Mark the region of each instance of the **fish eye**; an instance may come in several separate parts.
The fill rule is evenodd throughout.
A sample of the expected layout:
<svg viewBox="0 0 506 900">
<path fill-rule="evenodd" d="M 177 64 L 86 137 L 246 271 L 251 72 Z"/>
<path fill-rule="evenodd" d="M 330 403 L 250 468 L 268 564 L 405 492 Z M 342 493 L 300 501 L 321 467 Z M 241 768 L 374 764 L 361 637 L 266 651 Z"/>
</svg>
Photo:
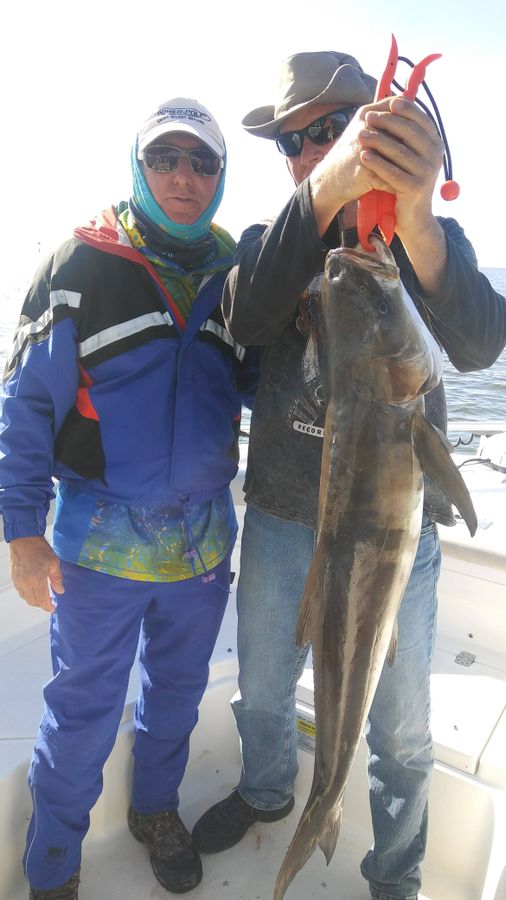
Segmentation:
<svg viewBox="0 0 506 900">
<path fill-rule="evenodd" d="M 378 310 L 381 315 L 387 315 L 390 310 L 389 304 L 387 302 L 383 301 L 379 306 Z"/>
</svg>

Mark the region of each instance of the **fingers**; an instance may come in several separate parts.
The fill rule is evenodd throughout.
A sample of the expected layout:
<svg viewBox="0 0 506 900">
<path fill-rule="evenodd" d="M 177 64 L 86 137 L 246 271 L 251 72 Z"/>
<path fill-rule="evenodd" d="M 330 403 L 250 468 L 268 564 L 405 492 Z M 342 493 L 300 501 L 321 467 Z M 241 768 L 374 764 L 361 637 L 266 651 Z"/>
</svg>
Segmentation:
<svg viewBox="0 0 506 900">
<path fill-rule="evenodd" d="M 19 592 L 27 604 L 41 609 L 49 613 L 54 612 L 56 608 L 47 587 L 47 584 L 41 584 L 36 585 L 31 593 L 24 596 Z"/>
<path fill-rule="evenodd" d="M 48 579 L 54 592 L 58 594 L 63 594 L 64 592 L 63 576 L 61 571 L 61 567 L 59 559 L 55 557 L 53 562 L 48 569 Z"/>
<path fill-rule="evenodd" d="M 442 145 L 439 133 L 434 123 L 426 113 L 413 102 L 399 96 L 395 96 L 360 107 L 346 129 L 343 135 L 354 137 L 362 132 L 387 133 L 394 139 L 421 152 L 425 149 L 442 150 Z"/>
<path fill-rule="evenodd" d="M 60 562 L 49 545 L 42 536 L 30 538 L 22 538 L 14 540 L 9 544 L 10 566 L 11 579 L 15 588 L 22 599 L 29 605 L 40 608 L 48 612 L 53 612 L 55 608 L 49 589 L 49 584 L 57 594 L 63 593 L 64 588 Z"/>
<path fill-rule="evenodd" d="M 379 104 L 369 108 L 370 115 L 366 115 L 366 119 L 376 116 L 377 120 L 383 119 L 397 136 L 403 139 L 411 130 L 413 137 L 424 134 L 427 138 L 437 146 L 441 144 L 440 136 L 435 124 L 423 110 L 413 102 L 398 96 L 389 98 L 387 108 L 379 108 Z"/>
<path fill-rule="evenodd" d="M 48 612 L 53 612 L 55 609 L 48 587 L 48 580 L 39 576 L 32 576 L 19 572 L 13 569 L 11 572 L 11 577 L 15 588 L 22 599 L 29 605 L 34 607 L 38 607 Z"/>
<path fill-rule="evenodd" d="M 405 193 L 411 190 L 415 191 L 426 190 L 432 193 L 443 158 L 443 146 L 436 127 L 426 115 L 412 103 L 399 97 L 390 99 L 388 108 L 369 107 L 365 114 L 365 127 L 359 131 L 358 140 L 363 151 L 361 158 L 362 163 L 387 182 L 396 193 Z"/>
</svg>

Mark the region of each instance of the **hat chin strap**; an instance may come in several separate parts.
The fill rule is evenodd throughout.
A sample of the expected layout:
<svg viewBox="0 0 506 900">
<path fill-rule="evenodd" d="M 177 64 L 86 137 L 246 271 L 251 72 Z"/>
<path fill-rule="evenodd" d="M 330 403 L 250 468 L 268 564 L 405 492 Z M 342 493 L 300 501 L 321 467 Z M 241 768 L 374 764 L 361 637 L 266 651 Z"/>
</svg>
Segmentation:
<svg viewBox="0 0 506 900">
<path fill-rule="evenodd" d="M 225 185 L 226 159 L 225 155 L 219 181 L 214 195 L 209 205 L 195 222 L 191 224 L 180 224 L 175 222 L 168 217 L 157 203 L 146 182 L 141 164 L 137 157 L 137 140 L 131 150 L 131 164 L 133 180 L 133 191 L 132 198 L 135 204 L 149 220 L 164 232 L 184 243 L 189 243 L 202 239 L 208 233 L 215 214 L 222 200 Z"/>
</svg>

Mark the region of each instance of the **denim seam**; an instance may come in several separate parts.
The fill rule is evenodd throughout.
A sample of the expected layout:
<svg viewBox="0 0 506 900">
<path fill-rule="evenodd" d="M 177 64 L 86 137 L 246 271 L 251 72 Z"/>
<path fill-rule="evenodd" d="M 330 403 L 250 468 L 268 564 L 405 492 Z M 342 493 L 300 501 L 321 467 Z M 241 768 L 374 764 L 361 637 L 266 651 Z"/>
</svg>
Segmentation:
<svg viewBox="0 0 506 900">
<path fill-rule="evenodd" d="M 371 890 L 371 896 L 372 900 L 418 900 L 418 894 L 412 895 L 405 897 L 400 897 L 395 895 L 376 892 Z"/>
<path fill-rule="evenodd" d="M 291 745 L 290 736 L 291 738 L 290 729 L 292 706 L 292 699 L 307 651 L 306 648 L 302 648 L 299 652 L 292 676 L 288 686 L 288 690 L 284 705 L 285 706 L 284 725 L 284 749 L 281 767 L 281 774 L 286 788 L 293 794 L 293 786 L 290 782 L 287 776 L 287 771 Z"/>
<path fill-rule="evenodd" d="M 286 806 L 286 803 L 276 806 L 268 806 L 264 803 L 265 804 L 260 803 L 249 795 L 247 791 L 246 791 L 239 786 L 236 789 L 238 793 L 242 800 L 257 811 L 266 812 L 276 811 L 282 809 Z"/>
</svg>

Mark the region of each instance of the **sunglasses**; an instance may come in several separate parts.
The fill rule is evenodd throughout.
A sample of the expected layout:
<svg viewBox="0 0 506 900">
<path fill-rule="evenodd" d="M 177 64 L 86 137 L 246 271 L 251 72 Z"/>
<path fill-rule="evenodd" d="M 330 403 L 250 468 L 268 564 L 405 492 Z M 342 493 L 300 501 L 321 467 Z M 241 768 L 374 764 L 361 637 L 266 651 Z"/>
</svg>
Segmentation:
<svg viewBox="0 0 506 900">
<path fill-rule="evenodd" d="M 170 173 L 176 170 L 182 157 L 187 158 L 193 172 L 200 176 L 215 176 L 223 166 L 223 161 L 208 148 L 199 148 L 186 150 L 161 144 L 151 144 L 143 151 L 143 161 L 148 168 L 162 173 Z"/>
<path fill-rule="evenodd" d="M 277 148 L 284 156 L 293 157 L 300 155 L 302 151 L 305 136 L 314 144 L 318 146 L 324 146 L 336 140 L 344 131 L 358 107 L 351 106 L 318 118 L 303 129 L 278 134 L 276 141 Z"/>
</svg>

